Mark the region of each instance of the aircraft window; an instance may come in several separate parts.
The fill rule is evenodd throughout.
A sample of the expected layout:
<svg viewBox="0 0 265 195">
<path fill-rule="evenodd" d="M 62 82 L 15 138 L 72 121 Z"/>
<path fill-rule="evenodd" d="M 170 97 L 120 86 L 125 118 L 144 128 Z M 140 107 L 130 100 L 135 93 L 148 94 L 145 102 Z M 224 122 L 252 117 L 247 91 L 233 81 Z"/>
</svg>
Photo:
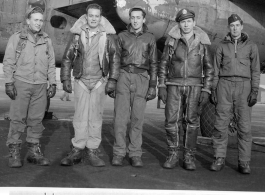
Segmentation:
<svg viewBox="0 0 265 195">
<path fill-rule="evenodd" d="M 45 0 L 28 0 L 28 8 L 35 7 L 36 6 L 40 7 L 44 12 L 45 10 Z"/>
<path fill-rule="evenodd" d="M 67 21 L 64 17 L 60 16 L 52 16 L 50 21 L 51 25 L 55 28 L 64 29 L 66 26 L 67 25 Z"/>
</svg>

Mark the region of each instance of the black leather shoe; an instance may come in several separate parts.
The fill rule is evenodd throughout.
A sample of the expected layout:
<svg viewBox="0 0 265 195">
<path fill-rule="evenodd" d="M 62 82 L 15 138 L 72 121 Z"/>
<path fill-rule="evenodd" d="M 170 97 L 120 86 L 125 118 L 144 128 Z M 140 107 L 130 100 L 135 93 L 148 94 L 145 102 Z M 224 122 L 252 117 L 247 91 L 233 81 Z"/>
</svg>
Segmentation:
<svg viewBox="0 0 265 195">
<path fill-rule="evenodd" d="M 135 157 L 131 157 L 131 163 L 133 167 L 143 167 L 143 163 L 141 159 L 141 157 L 137 156 L 133 156 Z"/>
<path fill-rule="evenodd" d="M 27 143 L 28 147 L 27 160 L 30 164 L 31 163 L 42 166 L 46 166 L 50 165 L 50 162 L 48 158 L 44 157 L 40 149 L 40 144 L 36 143 Z"/>
<path fill-rule="evenodd" d="M 114 155 L 112 161 L 112 165 L 115 166 L 122 166 L 123 164 L 123 158 L 125 157 L 122 156 Z"/>
<path fill-rule="evenodd" d="M 97 167 L 101 167 L 105 166 L 105 162 L 101 159 L 99 158 L 97 149 L 87 149 L 86 154 L 86 160 L 88 161 L 91 166 Z"/>
<path fill-rule="evenodd" d="M 219 171 L 223 169 L 225 165 L 225 158 L 221 157 L 219 157 L 215 160 L 214 160 L 210 168 L 211 171 Z"/>
<path fill-rule="evenodd" d="M 80 162 L 81 162 L 82 158 L 82 149 L 77 148 L 73 147 L 71 152 L 67 154 L 67 156 L 61 160 L 61 165 L 64 166 L 71 166 Z"/>
<path fill-rule="evenodd" d="M 238 166 L 238 171 L 243 174 L 250 174 L 251 171 L 250 166 L 248 161 L 246 162 L 239 161 Z"/>
<path fill-rule="evenodd" d="M 165 164 L 164 162 L 163 167 L 167 169 L 171 169 L 175 168 L 179 160 L 178 152 L 171 152 L 167 158 Z"/>
</svg>

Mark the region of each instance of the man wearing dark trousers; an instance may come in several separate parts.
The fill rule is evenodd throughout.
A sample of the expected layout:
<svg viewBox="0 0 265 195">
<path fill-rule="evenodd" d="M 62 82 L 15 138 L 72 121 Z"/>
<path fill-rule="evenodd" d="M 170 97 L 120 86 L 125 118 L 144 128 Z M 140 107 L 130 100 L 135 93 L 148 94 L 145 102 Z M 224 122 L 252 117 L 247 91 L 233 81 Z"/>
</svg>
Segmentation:
<svg viewBox="0 0 265 195">
<path fill-rule="evenodd" d="M 260 76 L 260 65 L 258 49 L 256 45 L 249 38 L 247 34 L 242 32 L 243 28 L 243 22 L 237 14 L 232 14 L 228 19 L 228 28 L 230 32 L 218 46 L 215 53 L 214 64 L 215 73 L 213 85 L 212 100 L 216 105 L 216 116 L 213 134 L 213 144 L 215 160 L 213 162 L 210 168 L 213 171 L 220 171 L 225 165 L 225 159 L 227 150 L 228 138 L 228 128 L 231 118 L 235 115 L 237 121 L 238 131 L 238 148 L 239 152 L 238 161 L 238 169 L 240 173 L 246 174 L 250 174 L 251 147 L 252 143 L 251 126 L 251 108 L 257 101 L 257 97 L 259 88 Z"/>
<path fill-rule="evenodd" d="M 168 149 L 169 154 L 163 166 L 165 168 L 172 169 L 178 164 L 179 156 L 179 133 L 181 128 L 186 129 L 184 140 L 183 165 L 186 170 L 196 170 L 195 160 L 196 144 L 198 131 L 200 128 L 199 116 L 201 107 L 208 101 L 214 73 L 212 62 L 209 52 L 209 45 L 211 44 L 207 34 L 203 30 L 196 26 L 195 18 L 195 14 L 192 10 L 186 9 L 181 9 L 176 16 L 176 21 L 178 24 L 170 30 L 168 38 L 166 42 L 158 72 L 159 84 L 159 98 L 166 104 L 165 111 L 165 116 L 166 118 L 165 125 Z M 186 128 L 183 128 L 183 122 L 186 124 Z"/>
<path fill-rule="evenodd" d="M 134 7 L 129 11 L 130 21 L 131 22 L 128 26 L 128 30 L 121 32 L 118 36 L 118 45 L 121 52 L 121 67 L 120 76 L 117 83 L 116 96 L 114 104 L 114 130 L 115 140 L 113 148 L 113 155 L 112 165 L 117 166 L 121 166 L 127 150 L 133 167 L 142 167 L 143 163 L 141 159 L 142 153 L 141 144 L 142 146 L 142 131 L 144 119 L 144 111 L 146 106 L 146 102 L 155 98 L 156 97 L 157 67 L 157 50 L 155 37 L 147 31 L 147 27 L 145 24 L 145 11 L 139 7 Z M 129 145 L 127 149 L 126 145 L 126 138 L 127 124 L 131 119 L 131 125 L 129 131 Z"/>
</svg>

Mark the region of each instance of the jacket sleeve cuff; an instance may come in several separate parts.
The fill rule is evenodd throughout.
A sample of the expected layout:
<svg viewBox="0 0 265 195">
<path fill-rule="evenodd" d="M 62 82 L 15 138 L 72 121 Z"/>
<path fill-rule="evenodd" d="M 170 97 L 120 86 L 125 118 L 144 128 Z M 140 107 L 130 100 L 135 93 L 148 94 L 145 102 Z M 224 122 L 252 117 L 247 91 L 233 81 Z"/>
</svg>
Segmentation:
<svg viewBox="0 0 265 195">
<path fill-rule="evenodd" d="M 9 78 L 5 78 L 5 83 L 14 83 L 15 81 L 13 77 Z"/>
<path fill-rule="evenodd" d="M 166 88 L 166 85 L 164 84 L 158 84 L 158 86 L 156 87 L 161 88 Z"/>
<path fill-rule="evenodd" d="M 150 80 L 149 83 L 149 87 L 151 87 L 156 88 L 157 82 L 156 80 Z"/>
</svg>

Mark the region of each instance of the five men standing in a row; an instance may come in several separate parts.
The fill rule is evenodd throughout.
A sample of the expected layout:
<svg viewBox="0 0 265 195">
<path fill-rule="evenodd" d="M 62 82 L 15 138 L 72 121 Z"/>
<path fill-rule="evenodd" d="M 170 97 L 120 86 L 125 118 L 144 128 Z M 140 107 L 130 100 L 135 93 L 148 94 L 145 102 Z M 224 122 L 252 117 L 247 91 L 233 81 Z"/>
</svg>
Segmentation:
<svg viewBox="0 0 265 195">
<path fill-rule="evenodd" d="M 126 30 L 116 35 L 113 27 L 106 18 L 102 17 L 102 8 L 96 4 L 91 4 L 86 8 L 87 14 L 78 19 L 71 29 L 72 36 L 66 48 L 61 67 L 61 79 L 65 92 L 72 93 L 71 71 L 73 67 L 75 106 L 75 112 L 73 122 L 75 133 L 72 143 L 72 150 L 66 157 L 61 160 L 61 165 L 70 166 L 81 161 L 83 151 L 85 151 L 85 157 L 92 166 L 105 166 L 105 162 L 98 157 L 98 148 L 101 142 L 102 120 L 104 105 L 107 94 L 114 99 L 114 139 L 112 166 L 122 166 L 124 157 L 128 151 L 132 166 L 137 167 L 142 167 L 142 135 L 146 102 L 155 98 L 158 76 L 158 97 L 166 104 L 165 111 L 165 125 L 168 150 L 168 155 L 163 167 L 171 169 L 178 165 L 180 146 L 179 129 L 185 129 L 183 159 L 183 167 L 188 170 L 196 170 L 195 159 L 197 135 L 200 128 L 200 120 L 201 109 L 211 96 L 212 101 L 216 106 L 216 119 L 213 140 L 215 152 L 215 159 L 210 169 L 217 172 L 222 169 L 225 163 L 228 127 L 231 116 L 235 114 L 238 122 L 239 162 L 239 172 L 250 174 L 251 130 L 250 122 L 251 116 L 251 107 L 256 103 L 259 84 L 259 59 L 257 46 L 249 40 L 247 35 L 241 32 L 243 28 L 243 22 L 240 17 L 234 14 L 228 19 L 228 25 L 230 32 L 217 48 L 213 64 L 209 50 L 211 43 L 207 34 L 196 25 L 194 11 L 187 9 L 181 9 L 176 16 L 177 25 L 170 30 L 165 45 L 160 65 L 157 64 L 157 53 L 155 37 L 149 32 L 145 23 L 146 11 L 140 7 L 135 7 L 129 10 L 130 22 Z M 56 92 L 54 51 L 50 39 L 41 29 L 43 22 L 43 11 L 39 8 L 32 8 L 27 15 L 28 30 L 13 34 L 8 43 L 4 60 L 4 71 L 6 78 L 6 93 L 12 99 L 10 111 L 11 120 L 7 144 L 10 150 L 9 167 L 22 167 L 20 156 L 21 134 L 27 128 L 27 140 L 29 148 L 28 161 L 41 165 L 49 165 L 49 160 L 44 157 L 40 151 L 39 142 L 43 129 L 41 122 L 45 110 L 46 94 L 50 98 L 54 96 Z M 129 130 L 129 145 L 126 147 L 126 139 L 127 123 L 131 122 Z M 46 81 L 48 77 L 50 85 L 47 91 Z"/>
</svg>

